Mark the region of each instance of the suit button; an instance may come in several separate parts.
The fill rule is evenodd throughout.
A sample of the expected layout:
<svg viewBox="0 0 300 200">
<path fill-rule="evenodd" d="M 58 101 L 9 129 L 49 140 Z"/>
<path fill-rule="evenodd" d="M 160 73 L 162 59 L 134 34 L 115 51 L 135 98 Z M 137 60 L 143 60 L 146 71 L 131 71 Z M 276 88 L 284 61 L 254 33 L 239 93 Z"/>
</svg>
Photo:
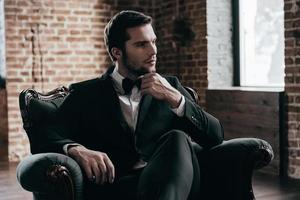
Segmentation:
<svg viewBox="0 0 300 200">
<path fill-rule="evenodd" d="M 192 121 L 197 121 L 197 119 L 193 116 L 191 117 Z"/>
</svg>

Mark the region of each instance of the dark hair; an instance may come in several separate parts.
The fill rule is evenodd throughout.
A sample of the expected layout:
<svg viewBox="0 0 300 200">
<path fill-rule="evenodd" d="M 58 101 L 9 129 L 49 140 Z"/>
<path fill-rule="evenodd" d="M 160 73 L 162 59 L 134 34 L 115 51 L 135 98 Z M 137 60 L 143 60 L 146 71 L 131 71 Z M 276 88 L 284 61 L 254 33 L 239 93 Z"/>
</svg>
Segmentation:
<svg viewBox="0 0 300 200">
<path fill-rule="evenodd" d="M 123 51 L 125 46 L 125 42 L 130 39 L 126 29 L 130 28 L 135 27 L 147 24 L 149 24 L 152 22 L 152 18 L 140 12 L 130 10 L 126 10 L 118 13 L 109 21 L 105 28 L 104 33 L 104 39 L 107 50 L 112 60 L 114 61 L 116 60 L 112 54 L 111 49 L 114 47 L 121 49 Z"/>
</svg>

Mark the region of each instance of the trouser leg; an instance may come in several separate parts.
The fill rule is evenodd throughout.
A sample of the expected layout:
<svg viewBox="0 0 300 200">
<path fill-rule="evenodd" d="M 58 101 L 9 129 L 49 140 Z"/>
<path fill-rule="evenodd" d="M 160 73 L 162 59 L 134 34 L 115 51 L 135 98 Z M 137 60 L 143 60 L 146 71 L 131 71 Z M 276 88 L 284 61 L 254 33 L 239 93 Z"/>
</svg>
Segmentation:
<svg viewBox="0 0 300 200">
<path fill-rule="evenodd" d="M 137 188 L 138 183 L 140 175 L 143 169 L 139 169 L 130 172 L 126 175 L 119 177 L 115 180 L 113 184 L 108 184 L 108 183 L 103 185 L 92 183 L 88 181 L 86 181 L 85 186 L 85 191 L 84 196 L 86 200 L 136 200 Z"/>
<path fill-rule="evenodd" d="M 187 200 L 192 188 L 197 188 L 192 184 L 196 184 L 194 175 L 199 176 L 199 168 L 194 159 L 197 158 L 193 155 L 193 151 L 189 140 L 184 132 L 177 130 L 172 130 L 162 136 L 159 140 L 155 151 L 140 176 L 138 187 L 138 199 L 143 200 Z M 199 177 L 195 178 L 199 180 Z"/>
</svg>

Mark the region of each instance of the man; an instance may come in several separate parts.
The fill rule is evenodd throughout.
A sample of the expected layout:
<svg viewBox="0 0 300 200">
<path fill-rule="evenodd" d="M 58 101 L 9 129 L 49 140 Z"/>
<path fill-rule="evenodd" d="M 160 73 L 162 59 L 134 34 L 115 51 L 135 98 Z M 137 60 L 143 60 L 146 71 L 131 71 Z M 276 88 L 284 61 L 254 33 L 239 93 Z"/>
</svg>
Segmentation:
<svg viewBox="0 0 300 200">
<path fill-rule="evenodd" d="M 59 125 L 51 135 L 49 147 L 57 151 L 63 151 L 76 160 L 83 170 L 88 180 L 86 184 L 86 197 L 95 195 L 101 199 L 144 199 L 176 200 L 195 199 L 199 190 L 200 173 L 196 156 L 190 138 L 204 148 L 220 144 L 223 139 L 223 130 L 218 120 L 201 109 L 174 76 L 163 77 L 156 72 L 157 51 L 156 42 L 156 37 L 151 24 L 151 17 L 135 11 L 122 11 L 114 16 L 107 25 L 105 29 L 105 42 L 110 56 L 114 64 L 102 77 L 72 85 L 70 93 L 59 110 Z"/>
</svg>

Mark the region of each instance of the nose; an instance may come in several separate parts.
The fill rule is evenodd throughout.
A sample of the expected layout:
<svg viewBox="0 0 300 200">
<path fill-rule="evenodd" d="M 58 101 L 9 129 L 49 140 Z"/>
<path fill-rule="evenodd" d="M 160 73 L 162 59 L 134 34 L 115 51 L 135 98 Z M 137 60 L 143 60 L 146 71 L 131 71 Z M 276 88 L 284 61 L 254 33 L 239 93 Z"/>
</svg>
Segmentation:
<svg viewBox="0 0 300 200">
<path fill-rule="evenodd" d="M 150 43 L 149 52 L 150 55 L 152 56 L 157 54 L 157 48 L 155 43 Z"/>
</svg>

